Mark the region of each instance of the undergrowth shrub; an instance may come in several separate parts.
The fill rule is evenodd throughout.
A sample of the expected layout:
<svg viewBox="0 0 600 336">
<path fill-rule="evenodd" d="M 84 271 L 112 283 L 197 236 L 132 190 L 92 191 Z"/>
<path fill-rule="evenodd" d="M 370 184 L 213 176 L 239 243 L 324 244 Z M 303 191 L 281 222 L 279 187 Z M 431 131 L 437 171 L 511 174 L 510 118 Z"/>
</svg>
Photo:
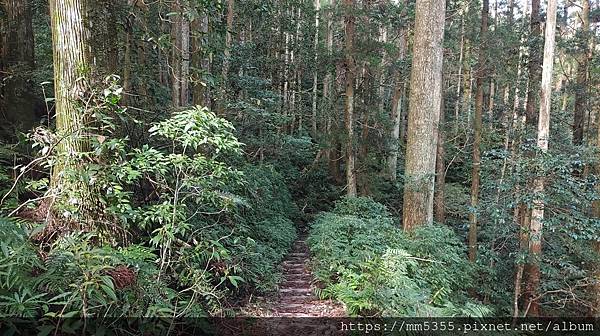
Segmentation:
<svg viewBox="0 0 600 336">
<path fill-rule="evenodd" d="M 77 190 L 64 190 L 45 183 L 45 198 L 53 197 L 58 200 L 52 206 L 33 200 L 16 207 L 16 202 L 0 213 L 1 258 L 0 263 L 0 315 L 36 317 L 140 317 L 144 316 L 189 317 L 232 314 L 228 307 L 235 294 L 257 290 L 263 292 L 274 289 L 280 278 L 278 265 L 296 236 L 293 221 L 298 212 L 282 176 L 271 166 L 246 164 L 241 154 L 242 144 L 236 140 L 232 124 L 203 107 L 198 106 L 172 113 L 170 118 L 156 122 L 147 130 L 149 142 L 135 147 L 128 139 L 117 136 L 118 123 L 129 118 L 127 111 L 118 105 L 121 89 L 113 77 L 108 77 L 106 90 L 93 89 L 88 93 L 96 105 L 85 112 L 95 121 L 85 132 L 91 139 L 89 153 L 76 153 L 77 168 L 66 168 L 59 182 L 85 181 L 93 187 L 94 209 L 82 206 L 85 195 Z M 50 168 L 66 153 L 55 152 L 57 136 L 32 137 L 39 156 L 37 169 Z M 27 217 L 30 221 L 10 219 L 5 214 Z M 35 132 L 52 135 L 52 131 L 40 128 Z"/>
<path fill-rule="evenodd" d="M 239 191 L 244 197 L 243 206 L 239 207 L 235 217 L 241 233 L 249 238 L 248 243 L 243 250 L 238 250 L 237 255 L 242 256 L 243 272 L 242 276 L 247 280 L 249 285 L 246 289 L 256 289 L 260 292 L 267 292 L 273 290 L 281 279 L 281 274 L 278 265 L 296 238 L 296 230 L 292 220 L 299 216 L 299 211 L 293 201 L 282 175 L 271 165 L 247 165 L 243 171 L 246 180 L 243 189 Z"/>
<path fill-rule="evenodd" d="M 322 297 L 333 298 L 343 302 L 351 315 L 414 316 L 452 316 L 459 315 L 480 316 L 489 314 L 490 310 L 486 307 L 469 302 L 463 293 L 474 283 L 469 275 L 475 270 L 467 260 L 463 248 L 455 235 L 450 229 L 440 226 L 426 226 L 416 229 L 410 236 L 405 234 L 391 217 L 384 206 L 368 198 L 346 198 L 337 202 L 333 210 L 319 215 L 313 224 L 308 243 L 313 255 L 313 265 L 316 276 L 324 287 L 318 294 Z"/>
</svg>

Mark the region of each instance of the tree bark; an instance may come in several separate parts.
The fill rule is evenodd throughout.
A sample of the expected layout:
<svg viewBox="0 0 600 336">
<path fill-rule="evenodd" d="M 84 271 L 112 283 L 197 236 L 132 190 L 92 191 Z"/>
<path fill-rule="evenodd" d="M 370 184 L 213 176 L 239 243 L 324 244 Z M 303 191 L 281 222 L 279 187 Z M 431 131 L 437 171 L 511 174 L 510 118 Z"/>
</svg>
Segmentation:
<svg viewBox="0 0 600 336">
<path fill-rule="evenodd" d="M 472 172 L 471 195 L 470 200 L 471 210 L 469 214 L 468 255 L 470 262 L 476 261 L 477 251 L 478 218 L 477 214 L 479 203 L 481 153 L 482 117 L 484 98 L 484 87 L 487 74 L 486 51 L 488 24 L 489 6 L 489 0 L 483 0 L 481 22 L 480 36 L 482 41 L 479 52 L 479 59 L 477 67 L 476 92 L 476 97 L 474 115 L 473 121 L 474 137 L 472 159 Z"/>
<path fill-rule="evenodd" d="M 323 85 L 323 100 L 322 104 L 323 110 L 326 114 L 326 130 L 328 142 L 327 155 L 328 167 L 330 175 L 331 175 L 336 183 L 340 183 L 339 162 L 339 157 L 337 149 L 337 140 L 334 131 L 336 123 L 337 110 L 333 104 L 332 93 L 334 90 L 332 70 L 330 65 L 328 62 Z M 331 56 L 333 52 L 333 37 L 334 33 L 333 20 L 333 14 L 336 4 L 336 0 L 332 0 L 327 10 L 327 39 L 326 43 L 327 51 L 327 60 L 331 60 Z"/>
<path fill-rule="evenodd" d="M 128 0 L 127 3 L 129 12 L 126 18 L 124 23 L 125 35 L 125 42 L 123 74 L 123 84 L 124 94 L 121 100 L 121 104 L 127 105 L 131 103 L 131 97 L 133 96 L 132 89 L 131 73 L 132 63 L 132 57 L 131 52 L 134 47 L 133 27 L 135 18 L 135 16 L 133 13 L 134 9 L 134 0 Z"/>
<path fill-rule="evenodd" d="M 171 31 L 171 60 L 170 64 L 171 80 L 171 92 L 172 106 L 177 107 L 181 106 L 180 100 L 181 96 L 181 62 L 182 26 L 182 7 L 181 0 L 174 0 L 172 6 L 172 12 L 177 14 L 172 16 Z"/>
<path fill-rule="evenodd" d="M 194 104 L 209 107 L 210 109 L 210 91 L 206 83 L 203 82 L 203 74 L 210 73 L 210 60 L 208 50 L 202 43 L 208 39 L 209 27 L 209 18 L 207 13 L 202 13 L 200 18 L 193 21 L 193 28 L 195 35 L 192 41 L 192 56 L 193 68 L 200 72 L 196 75 L 192 95 Z"/>
<path fill-rule="evenodd" d="M 179 102 L 181 106 L 185 106 L 189 105 L 189 87 L 190 65 L 190 22 L 188 18 L 185 14 L 186 8 L 190 4 L 184 0 L 182 4 L 181 19 L 181 39 L 180 62 L 180 93 Z"/>
<path fill-rule="evenodd" d="M 33 33 L 31 1 L 27 0 L 6 0 L 2 2 L 6 16 L 5 34 L 3 38 L 2 57 L 0 61 L 0 82 L 5 85 L 0 85 L 0 96 L 4 96 L 3 107 L 0 111 L 5 119 L 1 127 L 6 135 L 12 138 L 15 134 L 15 130 L 22 131 L 29 131 L 36 121 L 35 104 L 35 95 L 33 91 L 33 83 L 30 78 L 35 67 L 34 56 L 34 37 Z"/>
<path fill-rule="evenodd" d="M 229 78 L 229 70 L 231 54 L 232 38 L 233 23 L 234 11 L 234 0 L 227 0 L 226 28 L 225 43 L 224 55 L 222 67 L 222 72 L 221 76 L 222 78 L 220 99 L 220 103 L 218 104 L 220 113 L 224 113 L 225 103 L 225 98 L 227 90 Z M 286 57 L 287 55 L 287 41 L 288 36 L 286 34 Z M 286 83 L 287 85 L 287 78 Z"/>
<path fill-rule="evenodd" d="M 411 83 L 409 103 L 407 144 L 405 164 L 405 179 L 403 205 L 403 227 L 405 231 L 411 231 L 418 226 L 433 223 L 433 202 L 437 136 L 436 130 L 438 126 L 442 84 L 443 46 L 443 41 L 445 21 L 445 0 L 423 0 L 416 3 L 415 35 L 411 76 Z"/>
<path fill-rule="evenodd" d="M 403 135 L 403 115 L 402 111 L 404 88 L 407 82 L 401 76 L 401 71 L 395 66 L 392 76 L 395 82 L 394 92 L 392 97 L 390 119 L 392 123 L 392 126 L 389 138 L 390 145 L 388 149 L 388 156 L 386 162 L 386 176 L 391 181 L 395 181 L 397 178 L 397 167 L 399 152 L 399 145 L 403 138 L 401 134 Z M 408 41 L 408 30 L 407 23 L 402 25 L 399 31 L 398 55 L 397 56 L 398 60 L 404 60 L 406 56 Z M 404 8 L 402 17 L 405 18 L 406 11 Z M 406 0 L 404 1 L 402 6 L 407 6 Z"/>
<path fill-rule="evenodd" d="M 445 202 L 444 198 L 445 184 L 445 151 L 444 147 L 445 137 L 444 131 L 445 115 L 445 101 L 442 92 L 442 98 L 440 101 L 440 110 L 439 123 L 437 131 L 437 137 L 438 137 L 436 153 L 436 170 L 434 200 L 434 211 L 436 224 L 445 224 Z"/>
<path fill-rule="evenodd" d="M 455 114 L 455 128 L 457 134 L 460 127 L 459 123 L 459 119 L 461 104 L 461 93 L 463 74 L 463 63 L 465 44 L 465 15 L 464 12 L 461 16 L 461 23 L 460 44 L 458 64 L 459 68 L 458 71 L 458 75 L 456 85 L 456 95 L 454 112 Z"/>
<path fill-rule="evenodd" d="M 316 138 L 318 134 L 317 133 L 318 128 L 317 127 L 317 111 L 318 89 L 318 73 L 319 69 L 318 66 L 319 25 L 320 21 L 320 0 L 315 0 L 315 23 L 314 46 L 314 63 L 313 82 L 312 113 L 312 130 L 313 138 Z"/>
<path fill-rule="evenodd" d="M 346 139 L 345 143 L 346 165 L 346 191 L 347 195 L 352 197 L 357 195 L 357 187 L 355 167 L 355 159 L 356 155 L 354 145 L 354 91 L 356 66 L 354 58 L 354 37 L 355 31 L 354 0 L 344 0 L 345 7 L 345 46 L 346 68 L 346 78 L 345 117 Z"/>
<path fill-rule="evenodd" d="M 590 315 L 596 318 L 600 317 L 600 263 L 595 263 L 593 266 L 593 276 L 594 284 L 591 286 L 592 306 L 590 310 Z M 596 218 L 600 218 L 600 200 L 595 200 L 592 205 L 592 215 Z M 597 132 L 596 145 L 597 149 L 600 149 L 600 115 L 596 114 L 597 122 Z M 592 248 L 596 254 L 600 255 L 600 241 L 592 241 Z M 596 164 L 595 169 L 595 173 L 600 176 L 600 159 Z M 596 192 L 600 192 L 600 184 L 596 184 Z"/>
<path fill-rule="evenodd" d="M 585 42 L 581 44 L 586 46 L 578 57 L 577 76 L 576 81 L 577 85 L 575 93 L 574 112 L 573 137 L 573 144 L 578 145 L 583 144 L 584 134 L 584 121 L 587 110 L 588 89 L 587 82 L 589 69 L 589 65 L 591 58 L 591 50 L 589 41 L 591 40 L 590 33 L 590 22 L 589 18 L 590 14 L 590 4 L 589 0 L 582 0 L 581 3 L 582 9 L 579 15 L 581 24 L 581 37 Z"/>
<path fill-rule="evenodd" d="M 537 100 L 538 84 L 541 79 L 541 64 L 542 60 L 540 51 L 541 47 L 538 41 L 542 38 L 541 33 L 540 0 L 532 0 L 531 6 L 530 23 L 530 35 L 533 39 L 530 46 L 529 54 L 530 56 L 528 66 L 529 73 L 525 112 L 526 118 L 526 124 L 529 128 L 533 128 L 537 126 L 537 119 L 536 110 Z"/>
<path fill-rule="evenodd" d="M 82 163 L 79 156 L 89 150 L 89 136 L 85 127 L 89 127 L 89 116 L 81 108 L 81 99 L 85 98 L 87 91 L 87 85 L 94 85 L 95 65 L 92 58 L 88 20 L 88 0 L 50 0 L 50 6 L 54 69 L 54 77 L 56 112 L 56 130 L 58 138 L 62 139 L 57 146 L 58 159 L 52 170 L 51 185 L 60 198 L 67 197 L 70 203 L 78 205 L 80 209 L 91 209 L 91 186 L 84 183 L 79 183 L 68 178 L 68 172 L 80 170 Z"/>
<path fill-rule="evenodd" d="M 528 315 L 539 316 L 539 302 L 538 291 L 540 280 L 540 267 L 542 247 L 542 233 L 544 214 L 544 204 L 542 195 L 545 189 L 544 182 L 545 184 L 544 174 L 542 173 L 535 178 L 533 187 L 535 196 L 531 213 L 528 250 L 532 260 L 527 279 L 528 294 L 526 306 L 526 311 Z M 556 0 L 549 0 L 548 5 L 546 21 L 543 65 L 538 126 L 537 146 L 544 154 L 548 149 L 548 145 L 550 125 L 551 96 L 552 92 L 552 77 L 554 58 L 557 4 Z"/>
</svg>

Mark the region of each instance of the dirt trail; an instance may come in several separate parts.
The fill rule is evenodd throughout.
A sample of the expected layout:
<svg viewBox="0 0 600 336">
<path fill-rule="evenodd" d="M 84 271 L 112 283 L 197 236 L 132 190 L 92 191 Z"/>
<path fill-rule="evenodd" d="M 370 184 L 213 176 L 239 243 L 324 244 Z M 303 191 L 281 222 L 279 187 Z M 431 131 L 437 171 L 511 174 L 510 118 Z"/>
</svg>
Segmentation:
<svg viewBox="0 0 600 336">
<path fill-rule="evenodd" d="M 284 335 L 330 336 L 345 335 L 346 333 L 339 330 L 338 319 L 331 319 L 332 317 L 341 318 L 346 316 L 343 306 L 330 300 L 320 300 L 314 295 L 315 283 L 313 276 L 308 266 L 310 255 L 306 240 L 307 236 L 306 229 L 301 228 L 298 239 L 293 243 L 293 247 L 282 263 L 283 271 L 283 280 L 279 286 L 279 290 L 276 295 L 265 298 L 255 304 L 249 304 L 243 310 L 242 319 L 221 328 L 221 335 L 240 335 L 255 336 L 271 335 L 275 336 Z M 244 321 L 243 317 L 258 317 L 252 324 Z"/>
<path fill-rule="evenodd" d="M 306 242 L 307 235 L 304 232 L 294 243 L 291 251 L 283 262 L 283 274 L 284 280 L 280 286 L 278 300 L 271 305 L 272 316 L 287 317 L 339 317 L 345 315 L 343 307 L 328 300 L 320 300 L 314 295 L 313 288 L 314 284 L 312 275 L 307 266 L 309 259 L 309 251 Z"/>
</svg>

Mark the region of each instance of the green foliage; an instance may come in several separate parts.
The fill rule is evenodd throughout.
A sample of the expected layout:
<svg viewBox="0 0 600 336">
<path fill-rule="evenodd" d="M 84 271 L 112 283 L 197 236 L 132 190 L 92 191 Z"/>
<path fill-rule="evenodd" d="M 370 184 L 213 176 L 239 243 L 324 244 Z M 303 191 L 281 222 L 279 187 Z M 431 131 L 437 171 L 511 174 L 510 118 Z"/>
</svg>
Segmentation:
<svg viewBox="0 0 600 336">
<path fill-rule="evenodd" d="M 292 220 L 298 213 L 282 177 L 273 167 L 246 165 L 237 170 L 233 165 L 240 161 L 242 144 L 237 141 L 232 124 L 200 106 L 173 112 L 170 118 L 154 123 L 148 130 L 150 142 L 136 147 L 116 132 L 120 123 L 132 121 L 126 111 L 118 105 L 122 90 L 113 77 L 108 77 L 105 89 L 91 89 L 87 112 L 96 122 L 88 130 L 91 151 L 84 153 L 63 153 L 55 151 L 57 138 L 40 127 L 32 137 L 46 167 L 51 167 L 65 155 L 75 155 L 81 164 L 65 168 L 60 183 L 86 182 L 98 193 L 92 196 L 98 201 L 92 209 L 82 206 L 80 191 L 49 188 L 47 195 L 59 196 L 49 215 L 53 223 L 64 223 L 68 229 L 56 232 L 53 225 L 36 230 L 36 234 L 51 235 L 38 246 L 32 245 L 27 225 L 8 219 L 0 219 L 3 257 L 0 267 L 0 306 L 1 314 L 37 317 L 110 316 L 152 316 L 183 317 L 228 314 L 223 304 L 233 294 L 255 289 L 262 291 L 272 290 L 280 278 L 277 266 L 296 236 Z"/>
<path fill-rule="evenodd" d="M 284 178 L 271 166 L 259 166 L 247 165 L 244 170 L 246 180 L 243 193 L 245 201 L 238 211 L 236 218 L 242 226 L 243 233 L 250 239 L 243 250 L 238 251 L 238 255 L 242 258 L 243 277 L 254 287 L 261 292 L 273 290 L 281 279 L 277 266 L 289 249 L 296 236 L 296 232 L 292 219 L 296 218 L 299 212 L 284 182 Z"/>
<path fill-rule="evenodd" d="M 347 198 L 337 202 L 332 212 L 323 213 L 314 221 L 308 242 L 314 257 L 313 263 L 316 276 L 326 286 L 319 294 L 342 301 L 351 315 L 416 316 L 449 316 L 470 314 L 458 308 L 468 302 L 462 293 L 473 284 L 470 274 L 474 271 L 464 256 L 464 248 L 452 231 L 444 227 L 430 226 L 419 228 L 408 237 L 392 219 L 384 206 L 367 198 Z M 475 305 L 481 314 L 490 314 L 490 309 L 484 306 Z"/>
</svg>

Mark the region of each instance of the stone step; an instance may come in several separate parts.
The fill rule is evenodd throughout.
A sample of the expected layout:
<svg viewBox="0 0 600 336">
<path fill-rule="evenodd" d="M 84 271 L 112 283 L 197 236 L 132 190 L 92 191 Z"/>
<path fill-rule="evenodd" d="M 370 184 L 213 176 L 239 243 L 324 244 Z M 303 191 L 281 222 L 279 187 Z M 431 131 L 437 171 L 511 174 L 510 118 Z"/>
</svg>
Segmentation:
<svg viewBox="0 0 600 336">
<path fill-rule="evenodd" d="M 293 313 L 284 312 L 277 314 L 282 317 L 318 317 L 321 315 L 317 314 L 299 313 Z M 306 335 L 305 333 L 304 335 Z"/>
<path fill-rule="evenodd" d="M 277 308 L 278 313 L 279 312 L 284 312 L 299 313 L 310 312 L 314 309 L 314 305 L 309 304 L 305 303 L 286 303 L 281 305 Z"/>
<path fill-rule="evenodd" d="M 279 301 L 281 303 L 311 303 L 309 302 L 317 301 L 317 297 L 316 297 L 312 295 L 288 295 L 281 297 Z"/>
<path fill-rule="evenodd" d="M 283 261 L 284 266 L 285 265 L 294 264 L 303 265 L 305 264 L 307 260 L 306 259 L 302 259 L 298 258 L 300 259 L 287 259 Z"/>
<path fill-rule="evenodd" d="M 282 288 L 284 289 L 280 289 L 280 293 L 283 294 L 303 295 L 309 296 L 307 295 L 312 295 L 312 289 L 310 288 Z"/>
<path fill-rule="evenodd" d="M 287 254 L 287 257 L 302 257 L 302 258 L 310 256 L 309 255 L 309 253 L 305 252 L 292 252 Z"/>
<path fill-rule="evenodd" d="M 310 287 L 311 283 L 311 281 L 306 279 L 300 279 L 298 280 L 286 280 L 282 282 L 282 286 L 286 287 L 290 287 L 297 286 L 295 287 L 303 288 Z"/>
<path fill-rule="evenodd" d="M 304 273 L 306 270 L 306 268 L 304 264 L 292 263 L 294 264 L 287 264 L 287 263 L 282 265 L 285 271 L 296 269 L 301 269 Z"/>
<path fill-rule="evenodd" d="M 309 249 L 307 245 L 299 244 L 296 244 L 292 245 L 292 248 L 289 253 L 309 253 Z"/>
<path fill-rule="evenodd" d="M 285 280 L 312 280 L 312 277 L 310 273 L 308 272 L 304 272 L 299 274 L 288 273 L 284 273 L 283 276 Z"/>
</svg>

